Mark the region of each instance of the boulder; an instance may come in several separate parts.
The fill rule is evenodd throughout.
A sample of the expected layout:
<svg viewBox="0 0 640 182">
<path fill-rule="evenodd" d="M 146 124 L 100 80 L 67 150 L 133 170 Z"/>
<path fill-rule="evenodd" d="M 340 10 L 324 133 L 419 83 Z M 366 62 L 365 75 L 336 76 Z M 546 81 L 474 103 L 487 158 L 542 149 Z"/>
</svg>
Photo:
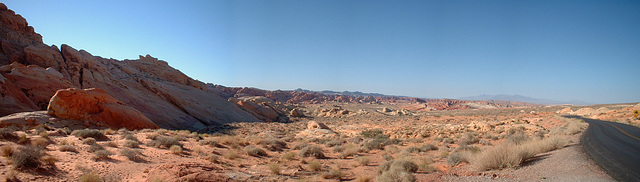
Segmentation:
<svg viewBox="0 0 640 182">
<path fill-rule="evenodd" d="M 128 106 L 99 89 L 94 88 L 81 90 L 79 89 L 71 88 L 58 90 L 51 99 L 47 108 L 47 114 L 63 119 L 78 120 L 84 121 L 94 125 L 107 127 L 115 129 L 124 128 L 132 130 L 147 128 L 158 128 L 158 126 L 137 110 Z"/>
<path fill-rule="evenodd" d="M 324 124 L 319 122 L 313 121 L 309 121 L 307 124 L 307 129 L 325 129 L 329 130 L 331 129 Z"/>
<path fill-rule="evenodd" d="M 290 116 L 295 117 L 302 117 L 304 116 L 304 112 L 301 109 L 295 108 L 290 111 Z"/>
</svg>

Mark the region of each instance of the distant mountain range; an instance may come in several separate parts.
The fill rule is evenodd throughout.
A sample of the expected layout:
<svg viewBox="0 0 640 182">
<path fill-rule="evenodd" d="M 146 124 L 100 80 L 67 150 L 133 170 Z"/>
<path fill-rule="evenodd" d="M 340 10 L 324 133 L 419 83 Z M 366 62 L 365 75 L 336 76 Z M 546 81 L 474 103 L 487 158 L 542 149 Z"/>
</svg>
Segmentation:
<svg viewBox="0 0 640 182">
<path fill-rule="evenodd" d="M 376 93 L 365 93 L 358 91 L 353 92 L 347 91 L 338 92 L 329 90 L 319 91 L 306 90 L 304 89 L 299 88 L 293 91 L 312 93 L 320 93 L 328 95 L 343 95 L 355 97 L 362 96 L 371 96 L 375 97 L 380 96 L 393 96 L 391 95 L 387 95 Z M 401 97 L 405 97 L 403 96 L 398 96 Z"/>
<path fill-rule="evenodd" d="M 560 101 L 544 99 L 535 98 L 514 94 L 515 95 L 501 94 L 492 95 L 482 94 L 482 95 L 463 97 L 457 99 L 464 100 L 497 100 L 514 101 L 532 103 L 536 104 L 549 105 L 560 105 L 564 104 L 581 105 L 590 105 L 593 103 L 589 103 L 581 101 L 576 100 L 570 101 Z"/>
</svg>

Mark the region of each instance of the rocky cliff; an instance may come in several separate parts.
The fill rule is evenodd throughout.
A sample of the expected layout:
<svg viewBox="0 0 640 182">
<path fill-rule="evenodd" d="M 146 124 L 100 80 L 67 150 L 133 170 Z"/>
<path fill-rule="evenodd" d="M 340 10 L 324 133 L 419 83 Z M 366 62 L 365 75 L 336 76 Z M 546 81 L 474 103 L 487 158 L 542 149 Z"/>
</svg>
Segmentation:
<svg viewBox="0 0 640 182">
<path fill-rule="evenodd" d="M 83 50 L 77 50 L 70 46 L 62 44 L 59 49 L 56 45 L 49 46 L 44 44 L 41 37 L 27 22 L 23 17 L 8 9 L 4 4 L 0 3 L 0 84 L 0 116 L 18 112 L 41 110 L 46 110 L 49 100 L 58 89 L 75 88 L 83 89 L 90 88 L 98 88 L 117 99 L 138 110 L 159 126 L 164 128 L 197 130 L 212 125 L 231 122 L 248 122 L 259 121 L 257 118 L 208 89 L 205 84 L 189 77 L 178 70 L 173 68 L 163 61 L 148 55 L 140 57 L 136 60 L 120 60 L 108 59 L 93 55 Z"/>
</svg>

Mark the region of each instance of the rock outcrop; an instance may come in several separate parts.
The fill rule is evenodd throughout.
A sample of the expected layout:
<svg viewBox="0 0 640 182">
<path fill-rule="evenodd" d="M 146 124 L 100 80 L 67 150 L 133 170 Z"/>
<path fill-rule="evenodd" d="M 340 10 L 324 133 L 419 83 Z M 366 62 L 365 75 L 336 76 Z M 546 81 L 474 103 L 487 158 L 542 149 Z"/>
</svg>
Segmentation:
<svg viewBox="0 0 640 182">
<path fill-rule="evenodd" d="M 108 59 L 93 55 L 83 50 L 77 50 L 63 43 L 60 48 L 43 44 L 42 37 L 29 26 L 24 18 L 7 9 L 5 5 L 0 3 L 0 84 L 0 116 L 4 116 L 12 113 L 41 110 L 45 109 L 56 90 L 70 88 L 84 89 L 89 88 L 98 88 L 125 104 L 138 110 L 161 128 L 197 130 L 210 126 L 233 122 L 251 122 L 260 121 L 259 119 L 222 97 L 216 92 L 208 90 L 205 84 L 189 77 L 178 70 L 173 68 L 166 62 L 147 55 L 135 60 L 122 60 Z"/>
<path fill-rule="evenodd" d="M 73 88 L 58 90 L 51 99 L 47 108 L 47 114 L 63 119 L 86 121 L 90 125 L 109 127 L 113 129 L 125 128 L 130 130 L 134 130 L 146 128 L 158 128 L 158 126 L 137 110 L 128 106 L 99 89 L 86 89 L 82 90 Z"/>
</svg>

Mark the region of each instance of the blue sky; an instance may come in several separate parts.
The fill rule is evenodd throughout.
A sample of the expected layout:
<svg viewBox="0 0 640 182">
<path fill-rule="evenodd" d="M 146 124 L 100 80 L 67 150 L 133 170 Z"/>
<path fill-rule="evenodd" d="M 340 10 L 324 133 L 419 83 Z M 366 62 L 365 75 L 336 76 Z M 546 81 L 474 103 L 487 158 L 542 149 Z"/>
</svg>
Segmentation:
<svg viewBox="0 0 640 182">
<path fill-rule="evenodd" d="M 453 98 L 483 94 L 517 94 L 555 100 L 579 100 L 594 103 L 640 102 L 640 1 L 353 1 L 347 0 L 297 1 L 83 1 L 59 1 L 11 0 L 3 3 L 26 18 L 44 38 L 46 44 L 67 44 L 105 58 L 132 59 L 148 54 L 163 60 L 188 75 L 201 81 L 229 86 L 246 86 L 272 90 L 301 88 L 313 90 L 358 91 L 432 98 Z"/>
</svg>

